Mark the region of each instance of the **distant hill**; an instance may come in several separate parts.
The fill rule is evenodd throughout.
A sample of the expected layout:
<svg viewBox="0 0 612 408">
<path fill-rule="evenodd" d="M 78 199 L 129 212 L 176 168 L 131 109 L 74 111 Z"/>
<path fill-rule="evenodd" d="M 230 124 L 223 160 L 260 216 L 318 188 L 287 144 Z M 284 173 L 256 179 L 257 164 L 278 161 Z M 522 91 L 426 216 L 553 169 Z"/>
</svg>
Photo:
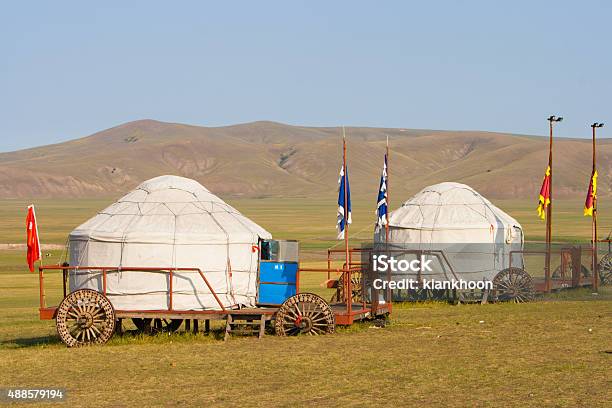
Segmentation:
<svg viewBox="0 0 612 408">
<path fill-rule="evenodd" d="M 146 179 L 163 174 L 175 174 L 196 179 L 216 194 L 227 197 L 312 197 L 332 194 L 336 189 L 341 157 L 341 129 L 294 126 L 271 122 L 259 122 L 222 127 L 202 127 L 140 119 L 73 141 L 0 154 L 0 198 L 85 197 L 116 197 L 128 191 Z M 374 196 L 378 187 L 386 136 L 391 140 L 390 182 L 394 199 L 403 201 L 425 186 L 442 181 L 454 181 L 468 184 L 486 196 L 493 198 L 527 198 L 535 200 L 547 162 L 547 138 L 475 131 L 443 131 L 347 127 L 347 131 L 351 191 L 358 196 Z M 555 146 L 554 191 L 557 197 L 583 197 L 587 187 L 591 164 L 591 145 L 589 140 L 557 138 Z M 612 138 L 599 142 L 599 195 L 611 194 Z"/>
</svg>

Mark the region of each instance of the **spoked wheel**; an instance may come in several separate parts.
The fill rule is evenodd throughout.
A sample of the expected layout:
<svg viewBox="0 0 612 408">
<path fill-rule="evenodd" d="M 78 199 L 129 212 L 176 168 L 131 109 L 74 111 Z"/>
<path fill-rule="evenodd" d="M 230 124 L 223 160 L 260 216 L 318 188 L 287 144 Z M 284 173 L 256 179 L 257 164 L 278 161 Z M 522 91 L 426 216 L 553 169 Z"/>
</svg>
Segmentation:
<svg viewBox="0 0 612 408">
<path fill-rule="evenodd" d="M 72 292 L 63 300 L 58 308 L 56 318 L 56 325 L 57 331 L 62 341 L 69 347 L 106 343 L 113 334 L 115 327 L 115 313 L 112 305 L 108 299 L 102 294 L 96 291 L 88 289 L 83 289 Z"/>
<path fill-rule="evenodd" d="M 612 285 L 612 254 L 608 254 L 603 257 L 598 265 L 599 276 L 601 285 Z"/>
<path fill-rule="evenodd" d="M 182 324 L 183 320 L 181 319 L 141 318 L 132 318 L 132 321 L 136 327 L 140 332 L 154 334 L 162 332 L 176 332 Z"/>
<path fill-rule="evenodd" d="M 361 279 L 361 273 L 357 273 L 353 272 L 355 273 L 351 273 L 351 289 L 352 301 L 355 303 L 361 302 L 363 295 L 363 287 Z M 338 280 L 338 286 L 339 290 L 338 301 L 346 301 L 346 298 L 344 294 L 345 290 L 344 283 L 344 274 L 342 274 Z"/>
<path fill-rule="evenodd" d="M 275 331 L 278 336 L 289 336 L 301 334 L 316 335 L 333 333 L 335 329 L 335 317 L 331 308 L 327 302 L 322 298 L 314 294 L 308 293 L 300 293 L 287 299 L 281 306 L 276 314 L 275 321 Z"/>
<path fill-rule="evenodd" d="M 535 289 L 533 281 L 530 275 L 522 269 L 512 267 L 500 271 L 495 277 L 493 281 L 493 288 L 492 299 L 493 301 L 521 303 L 531 301 L 535 298 Z"/>
</svg>

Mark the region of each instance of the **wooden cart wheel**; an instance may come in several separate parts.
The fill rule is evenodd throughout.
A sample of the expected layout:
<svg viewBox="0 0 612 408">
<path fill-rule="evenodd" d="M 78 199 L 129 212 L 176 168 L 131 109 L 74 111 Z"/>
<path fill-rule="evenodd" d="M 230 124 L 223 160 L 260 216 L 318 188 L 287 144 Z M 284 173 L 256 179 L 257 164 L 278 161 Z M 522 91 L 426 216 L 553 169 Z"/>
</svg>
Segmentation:
<svg viewBox="0 0 612 408">
<path fill-rule="evenodd" d="M 102 293 L 88 289 L 81 289 L 73 292 L 66 296 L 58 308 L 56 318 L 56 325 L 57 331 L 62 341 L 69 347 L 106 343 L 110 339 L 114 332 L 115 326 L 115 314 L 113 306 L 110 302 Z"/>
<path fill-rule="evenodd" d="M 495 301 L 521 303 L 531 301 L 535 298 L 535 287 L 531 276 L 525 271 L 523 269 L 512 267 L 500 271 L 494 278 L 493 283 L 492 300 Z"/>
<path fill-rule="evenodd" d="M 150 333 L 154 334 L 162 332 L 176 332 L 179 328 L 183 321 L 182 319 L 142 318 L 132 318 L 132 321 L 138 330 L 139 331 L 145 333 Z"/>
<path fill-rule="evenodd" d="M 335 329 L 335 316 L 330 306 L 324 299 L 317 295 L 309 293 L 299 293 L 287 299 L 281 306 L 275 316 L 275 331 L 278 336 L 289 336 L 301 334 L 316 335 L 333 333 Z"/>
<path fill-rule="evenodd" d="M 601 260 L 598 265 L 598 269 L 600 281 L 601 285 L 612 285 L 612 254 L 606 254 Z"/>
<path fill-rule="evenodd" d="M 351 277 L 351 282 L 352 302 L 357 303 L 361 302 L 363 297 L 363 287 L 361 279 L 361 273 L 352 272 Z M 343 273 L 338 280 L 338 289 L 336 299 L 337 297 L 336 301 L 341 302 L 346 302 L 344 281 L 345 278 Z"/>
</svg>

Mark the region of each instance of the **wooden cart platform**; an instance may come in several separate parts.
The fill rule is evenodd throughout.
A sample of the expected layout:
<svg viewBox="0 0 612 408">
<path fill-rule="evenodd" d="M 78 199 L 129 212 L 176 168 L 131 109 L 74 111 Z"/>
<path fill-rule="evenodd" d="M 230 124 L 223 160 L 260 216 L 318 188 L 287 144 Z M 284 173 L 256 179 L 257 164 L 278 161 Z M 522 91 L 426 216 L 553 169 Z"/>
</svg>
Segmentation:
<svg viewBox="0 0 612 408">
<path fill-rule="evenodd" d="M 197 331 L 200 321 L 204 321 L 207 330 L 212 320 L 222 320 L 226 322 L 225 339 L 234 334 L 250 334 L 262 337 L 265 333 L 268 322 L 274 321 L 274 329 L 277 335 L 282 336 L 304 333 L 313 335 L 333 333 L 335 325 L 350 325 L 358 321 L 383 317 L 391 313 L 392 303 L 368 303 L 362 299 L 350 301 L 343 296 L 335 297 L 341 301 L 328 302 L 316 294 L 299 292 L 287 298 L 282 304 L 243 308 L 233 308 L 223 304 L 203 271 L 197 268 L 164 268 L 140 267 L 120 268 L 124 272 L 131 271 L 138 272 L 147 271 L 168 274 L 168 307 L 164 309 L 140 310 L 117 309 L 111 304 L 112 296 L 107 293 L 107 274 L 119 271 L 117 267 L 57 266 L 39 266 L 40 300 L 39 314 L 41 320 L 55 320 L 61 338 L 69 347 L 85 344 L 106 342 L 116 332 L 122 332 L 122 320 L 131 318 L 139 330 L 145 332 L 159 330 L 175 331 L 184 321 L 186 331 L 192 328 Z M 215 310 L 177 310 L 174 306 L 173 298 L 174 292 L 172 282 L 173 275 L 182 271 L 197 272 L 217 303 Z M 67 284 L 68 272 L 72 270 L 92 270 L 100 272 L 101 290 L 79 289 L 69 293 Z M 47 307 L 44 283 L 44 270 L 57 270 L 63 273 L 63 299 L 59 306 Z M 342 271 L 349 277 L 345 281 L 344 293 L 352 293 L 350 274 L 358 272 L 357 268 L 348 268 Z M 297 277 L 299 283 L 299 269 Z"/>
</svg>

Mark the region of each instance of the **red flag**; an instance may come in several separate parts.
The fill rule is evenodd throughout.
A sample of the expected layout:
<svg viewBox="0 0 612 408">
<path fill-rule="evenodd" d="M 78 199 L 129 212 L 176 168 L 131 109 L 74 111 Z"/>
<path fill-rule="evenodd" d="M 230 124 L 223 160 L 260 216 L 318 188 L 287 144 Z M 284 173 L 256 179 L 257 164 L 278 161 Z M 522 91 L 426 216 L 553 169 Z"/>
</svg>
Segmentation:
<svg viewBox="0 0 612 408">
<path fill-rule="evenodd" d="M 34 270 L 34 264 L 36 261 L 41 259 L 41 252 L 37 226 L 35 213 L 33 205 L 28 206 L 28 211 L 26 219 L 27 247 L 27 260 L 30 271 L 33 272 Z"/>
<path fill-rule="evenodd" d="M 596 169 L 592 175 L 590 182 L 588 191 L 585 203 L 584 212 L 584 216 L 593 216 L 594 204 L 596 199 L 597 187 L 597 179 L 598 175 Z"/>
<path fill-rule="evenodd" d="M 544 220 L 546 218 L 546 214 L 547 208 L 550 203 L 550 177 L 551 171 L 550 166 L 548 166 L 545 174 L 542 186 L 540 191 L 539 198 L 539 204 L 537 209 L 539 217 Z"/>
</svg>

